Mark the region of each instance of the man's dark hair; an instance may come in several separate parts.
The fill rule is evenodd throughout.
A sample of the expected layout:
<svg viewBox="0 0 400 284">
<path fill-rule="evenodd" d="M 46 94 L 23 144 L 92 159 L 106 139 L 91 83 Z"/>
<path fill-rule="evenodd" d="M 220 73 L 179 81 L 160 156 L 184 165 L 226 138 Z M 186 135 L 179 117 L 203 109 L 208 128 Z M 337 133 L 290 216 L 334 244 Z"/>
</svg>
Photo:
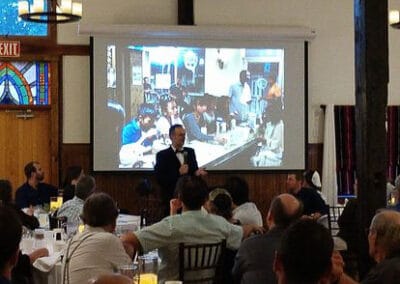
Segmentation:
<svg viewBox="0 0 400 284">
<path fill-rule="evenodd" d="M 176 195 L 184 204 L 189 210 L 199 210 L 206 200 L 208 194 L 207 189 L 208 188 L 206 183 L 201 177 L 193 176 L 182 176 L 178 181 L 176 187 Z"/>
<path fill-rule="evenodd" d="M 172 125 L 169 129 L 169 136 L 171 136 L 175 133 L 175 129 L 180 128 L 184 128 L 183 125 L 179 124 L 176 124 Z"/>
<path fill-rule="evenodd" d="M 102 227 L 107 225 L 111 225 L 115 224 L 118 213 L 118 209 L 114 201 L 108 194 L 100 192 L 91 194 L 86 200 L 83 207 L 83 212 L 81 217 L 84 223 L 92 227 Z"/>
<path fill-rule="evenodd" d="M 0 267 L 0 271 L 3 271 L 7 263 L 10 259 L 16 252 L 18 249 L 22 234 L 22 225 L 20 220 L 15 211 L 8 207 L 0 205 Z"/>
<path fill-rule="evenodd" d="M 82 170 L 82 167 L 80 166 L 69 166 L 66 170 L 66 171 L 62 186 L 63 188 L 67 186 L 71 185 L 71 181 L 78 178 L 81 174 Z"/>
<path fill-rule="evenodd" d="M 275 225 L 284 228 L 288 227 L 289 225 L 298 219 L 302 216 L 303 208 L 302 204 L 303 203 L 299 202 L 299 207 L 296 211 L 291 214 L 288 214 L 280 197 L 276 196 L 272 201 L 270 207 L 270 211 L 274 219 L 274 221 Z"/>
<path fill-rule="evenodd" d="M 232 210 L 232 201 L 229 195 L 220 193 L 215 197 L 213 201 L 211 201 L 214 210 L 215 210 L 214 214 L 224 217 L 227 221 L 228 219 L 229 222 L 233 215 Z"/>
<path fill-rule="evenodd" d="M 232 198 L 233 203 L 238 206 L 249 201 L 249 190 L 247 182 L 243 178 L 236 176 L 232 176 L 226 179 L 225 187 L 231 196 Z"/>
<path fill-rule="evenodd" d="M 12 200 L 12 188 L 11 184 L 9 180 L 0 180 L 0 201 L 5 205 L 10 204 Z"/>
<path fill-rule="evenodd" d="M 137 116 L 140 117 L 145 117 L 147 116 L 151 118 L 155 118 L 157 116 L 157 112 L 153 104 L 147 103 L 142 103 L 138 108 L 138 112 Z"/>
<path fill-rule="evenodd" d="M 25 165 L 24 170 L 25 175 L 28 180 L 32 175 L 32 174 L 36 172 L 35 164 L 38 164 L 38 162 L 34 161 L 33 161 L 29 162 L 29 163 Z"/>
<path fill-rule="evenodd" d="M 94 191 L 95 184 L 95 180 L 92 176 L 86 175 L 88 176 L 83 176 L 78 182 L 76 186 L 75 192 L 75 196 L 83 200 L 86 200 L 89 195 Z"/>
<path fill-rule="evenodd" d="M 306 219 L 297 221 L 289 226 L 282 237 L 280 247 L 276 256 L 282 261 L 283 270 L 287 279 L 287 283 L 298 283 L 311 284 L 318 283 L 322 276 L 328 272 L 331 267 L 331 258 L 333 250 L 333 239 L 328 229 L 313 220 Z"/>
</svg>

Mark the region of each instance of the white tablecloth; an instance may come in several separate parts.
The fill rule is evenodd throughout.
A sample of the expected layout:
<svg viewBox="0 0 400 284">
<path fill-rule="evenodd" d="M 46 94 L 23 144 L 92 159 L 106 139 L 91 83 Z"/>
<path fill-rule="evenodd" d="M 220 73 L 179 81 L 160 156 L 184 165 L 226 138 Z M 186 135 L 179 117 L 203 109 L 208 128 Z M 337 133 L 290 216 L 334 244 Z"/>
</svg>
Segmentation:
<svg viewBox="0 0 400 284">
<path fill-rule="evenodd" d="M 36 284 L 61 284 L 61 266 L 62 266 L 59 260 L 49 272 L 42 271 L 33 266 L 33 274 L 34 280 Z M 117 220 L 116 233 L 119 234 L 124 233 L 128 231 L 135 231 L 139 229 L 140 221 L 140 216 L 123 214 L 119 214 Z"/>
</svg>

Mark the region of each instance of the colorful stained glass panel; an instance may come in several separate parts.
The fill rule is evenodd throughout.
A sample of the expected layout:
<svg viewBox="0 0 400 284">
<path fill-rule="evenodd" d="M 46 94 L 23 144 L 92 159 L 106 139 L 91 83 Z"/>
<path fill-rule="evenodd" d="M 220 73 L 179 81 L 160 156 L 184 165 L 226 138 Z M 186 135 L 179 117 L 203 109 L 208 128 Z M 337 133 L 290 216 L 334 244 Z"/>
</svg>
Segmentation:
<svg viewBox="0 0 400 284">
<path fill-rule="evenodd" d="M 50 63 L 33 61 L 34 62 L 0 62 L 0 104 L 7 105 L 50 105 Z"/>
</svg>

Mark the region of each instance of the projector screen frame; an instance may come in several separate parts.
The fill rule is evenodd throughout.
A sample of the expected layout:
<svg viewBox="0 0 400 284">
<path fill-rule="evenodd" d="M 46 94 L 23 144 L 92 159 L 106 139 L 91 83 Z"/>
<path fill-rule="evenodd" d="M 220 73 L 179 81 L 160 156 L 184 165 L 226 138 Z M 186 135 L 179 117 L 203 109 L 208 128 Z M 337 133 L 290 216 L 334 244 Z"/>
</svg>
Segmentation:
<svg viewBox="0 0 400 284">
<path fill-rule="evenodd" d="M 157 42 L 157 45 L 169 45 L 178 42 L 180 46 L 194 46 L 193 42 L 196 42 L 195 46 L 213 46 L 243 47 L 242 40 L 246 39 L 248 43 L 245 48 L 260 47 L 260 41 L 270 44 L 270 41 L 286 42 L 303 40 L 304 46 L 304 101 L 303 105 L 304 117 L 304 150 L 303 164 L 299 167 L 279 169 L 273 168 L 229 169 L 222 170 L 209 168 L 207 169 L 214 172 L 286 172 L 292 170 L 303 170 L 307 165 L 307 159 L 308 149 L 307 144 L 308 132 L 308 41 L 315 37 L 315 32 L 308 28 L 302 27 L 223 27 L 219 26 L 215 27 L 204 26 L 200 27 L 194 26 L 187 27 L 175 26 L 143 26 L 139 25 L 131 26 L 122 25 L 116 26 L 104 26 L 100 25 L 92 26 L 80 26 L 80 34 L 90 34 L 91 57 L 90 61 L 91 69 L 91 87 L 91 111 L 90 115 L 91 119 L 90 137 L 91 145 L 91 165 L 94 172 L 109 172 L 113 173 L 140 172 L 150 172 L 154 170 L 150 168 L 144 169 L 131 168 L 129 169 L 112 169 L 108 170 L 100 169 L 96 169 L 94 162 L 94 82 L 93 66 L 94 42 L 93 36 L 122 35 L 123 38 L 135 38 L 135 42 L 151 45 Z"/>
</svg>

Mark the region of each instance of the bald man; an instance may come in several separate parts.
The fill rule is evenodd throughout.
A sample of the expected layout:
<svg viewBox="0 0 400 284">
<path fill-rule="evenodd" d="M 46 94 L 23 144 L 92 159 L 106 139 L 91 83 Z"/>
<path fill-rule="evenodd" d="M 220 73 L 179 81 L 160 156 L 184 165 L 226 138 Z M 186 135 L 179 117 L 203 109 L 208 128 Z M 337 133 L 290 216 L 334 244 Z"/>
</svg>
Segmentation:
<svg viewBox="0 0 400 284">
<path fill-rule="evenodd" d="M 395 211 L 387 210 L 382 210 L 375 215 L 371 222 L 368 235 L 369 251 L 370 256 L 378 263 L 367 275 L 361 282 L 362 284 L 399 283 L 400 275 L 400 213 Z M 341 274 L 335 276 L 340 279 L 336 283 L 345 284 L 349 284 L 358 283 L 345 274 L 342 274 L 340 269 L 333 270 Z"/>
<path fill-rule="evenodd" d="M 266 234 L 252 237 L 244 241 L 241 245 L 235 258 L 235 263 L 232 272 L 235 283 L 277 283 L 276 277 L 272 268 L 276 250 L 278 247 L 284 231 L 292 222 L 300 218 L 302 214 L 302 205 L 293 195 L 284 193 L 274 198 L 271 203 L 266 220 L 269 230 Z"/>
</svg>

